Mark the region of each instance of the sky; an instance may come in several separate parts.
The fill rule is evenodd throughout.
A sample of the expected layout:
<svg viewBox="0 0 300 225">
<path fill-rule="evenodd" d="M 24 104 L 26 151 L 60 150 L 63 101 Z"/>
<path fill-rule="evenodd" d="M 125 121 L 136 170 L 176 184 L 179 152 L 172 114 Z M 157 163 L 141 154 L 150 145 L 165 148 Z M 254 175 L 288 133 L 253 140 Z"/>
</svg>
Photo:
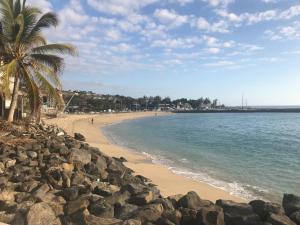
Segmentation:
<svg viewBox="0 0 300 225">
<path fill-rule="evenodd" d="M 53 11 L 57 13 L 60 19 L 60 25 L 54 29 L 45 31 L 50 42 L 70 43 L 76 46 L 78 50 L 78 57 L 67 57 L 64 73 L 62 79 L 64 89 L 81 90 L 89 90 L 102 94 L 118 94 L 136 97 L 147 95 L 177 98 L 196 98 L 204 97 L 217 98 L 221 102 L 227 105 L 241 105 L 243 95 L 248 105 L 300 105 L 300 0 L 28 0 L 29 4 L 41 7 L 44 12 Z"/>
</svg>

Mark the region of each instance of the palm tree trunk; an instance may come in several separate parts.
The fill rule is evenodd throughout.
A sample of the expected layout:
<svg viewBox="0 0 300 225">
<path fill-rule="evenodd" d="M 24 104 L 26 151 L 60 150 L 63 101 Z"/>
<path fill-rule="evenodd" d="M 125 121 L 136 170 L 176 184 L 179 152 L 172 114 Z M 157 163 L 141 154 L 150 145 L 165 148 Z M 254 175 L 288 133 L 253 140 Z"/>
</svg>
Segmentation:
<svg viewBox="0 0 300 225">
<path fill-rule="evenodd" d="M 12 97 L 11 103 L 8 116 L 7 119 L 8 122 L 12 122 L 14 121 L 14 117 L 15 111 L 17 107 L 18 99 L 18 95 L 20 83 L 20 80 L 18 76 L 16 76 L 14 84 L 14 87 Z"/>
</svg>

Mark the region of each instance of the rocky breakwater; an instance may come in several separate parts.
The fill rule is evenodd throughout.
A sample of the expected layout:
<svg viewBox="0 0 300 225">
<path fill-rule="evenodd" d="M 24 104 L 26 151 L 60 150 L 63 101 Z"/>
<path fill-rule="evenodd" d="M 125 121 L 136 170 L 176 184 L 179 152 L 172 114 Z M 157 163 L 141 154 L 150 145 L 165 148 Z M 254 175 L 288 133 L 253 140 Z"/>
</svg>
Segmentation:
<svg viewBox="0 0 300 225">
<path fill-rule="evenodd" d="M 0 122 L 0 224 L 25 225 L 151 225 L 287 225 L 300 225 L 300 198 L 293 195 L 284 195 L 283 206 L 259 200 L 253 201 L 248 204 L 222 200 L 218 200 L 215 204 L 206 200 L 202 200 L 194 191 L 184 195 L 180 195 L 163 198 L 157 188 L 147 178 L 140 176 L 135 176 L 133 171 L 123 164 L 125 159 L 112 158 L 105 155 L 98 149 L 90 146 L 84 142 L 85 138 L 79 134 L 75 134 L 75 138 L 68 135 L 62 130 L 56 127 L 41 125 L 29 125 L 25 126 L 9 125 Z"/>
</svg>

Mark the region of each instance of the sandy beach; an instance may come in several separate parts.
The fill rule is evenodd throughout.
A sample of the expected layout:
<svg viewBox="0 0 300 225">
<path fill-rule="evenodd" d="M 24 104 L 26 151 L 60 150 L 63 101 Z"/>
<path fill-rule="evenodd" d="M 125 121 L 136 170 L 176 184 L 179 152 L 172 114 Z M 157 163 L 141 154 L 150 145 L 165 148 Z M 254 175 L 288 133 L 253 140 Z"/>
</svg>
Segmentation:
<svg viewBox="0 0 300 225">
<path fill-rule="evenodd" d="M 142 118 L 143 117 L 155 116 L 155 112 L 141 112 L 137 113 L 110 114 L 92 115 L 64 115 L 63 117 L 46 120 L 47 124 L 55 124 L 66 130 L 71 136 L 76 132 L 83 134 L 86 138 L 88 143 L 92 146 L 98 147 L 101 151 L 110 156 L 119 157 L 125 157 L 128 161 L 125 165 L 134 170 L 137 174 L 142 175 L 152 180 L 153 183 L 157 185 L 164 197 L 177 194 L 185 194 L 190 191 L 196 191 L 201 198 L 213 201 L 220 199 L 233 200 L 237 202 L 245 202 L 245 200 L 238 197 L 233 196 L 229 193 L 205 183 L 199 182 L 173 173 L 165 166 L 151 163 L 148 158 L 144 155 L 114 144 L 110 143 L 101 130 L 105 126 L 113 123 L 117 123 L 125 120 Z M 157 116 L 164 116 L 169 115 L 166 113 L 157 113 Z M 94 124 L 91 124 L 91 118 L 94 118 Z"/>
</svg>

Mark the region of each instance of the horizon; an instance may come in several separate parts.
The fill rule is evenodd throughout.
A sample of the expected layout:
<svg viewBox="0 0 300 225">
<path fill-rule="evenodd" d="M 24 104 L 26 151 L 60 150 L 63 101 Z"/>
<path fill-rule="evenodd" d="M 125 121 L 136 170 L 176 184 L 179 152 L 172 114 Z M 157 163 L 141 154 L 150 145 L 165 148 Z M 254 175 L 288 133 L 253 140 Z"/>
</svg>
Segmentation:
<svg viewBox="0 0 300 225">
<path fill-rule="evenodd" d="M 274 105 L 279 106 L 289 106 L 300 105 L 300 94 L 299 89 L 300 77 L 296 70 L 300 59 L 300 30 L 300 5 L 298 0 L 245 0 L 241 1 L 233 0 L 142 0 L 138 1 L 132 0 L 123 1 L 119 0 L 104 1 L 98 0 L 67 0 L 62 2 L 57 0 L 29 0 L 30 4 L 41 7 L 45 11 L 55 11 L 59 16 L 61 23 L 55 30 L 48 30 L 46 34 L 52 42 L 66 42 L 71 43 L 78 47 L 79 54 L 77 58 L 67 58 L 66 70 L 62 78 L 64 89 L 77 89 L 91 91 L 104 94 L 118 94 L 136 97 L 147 95 L 154 95 L 168 96 L 173 99 L 182 97 L 190 99 L 205 96 L 218 99 L 227 106 L 240 106 L 243 93 L 249 105 L 262 106 Z"/>
</svg>

